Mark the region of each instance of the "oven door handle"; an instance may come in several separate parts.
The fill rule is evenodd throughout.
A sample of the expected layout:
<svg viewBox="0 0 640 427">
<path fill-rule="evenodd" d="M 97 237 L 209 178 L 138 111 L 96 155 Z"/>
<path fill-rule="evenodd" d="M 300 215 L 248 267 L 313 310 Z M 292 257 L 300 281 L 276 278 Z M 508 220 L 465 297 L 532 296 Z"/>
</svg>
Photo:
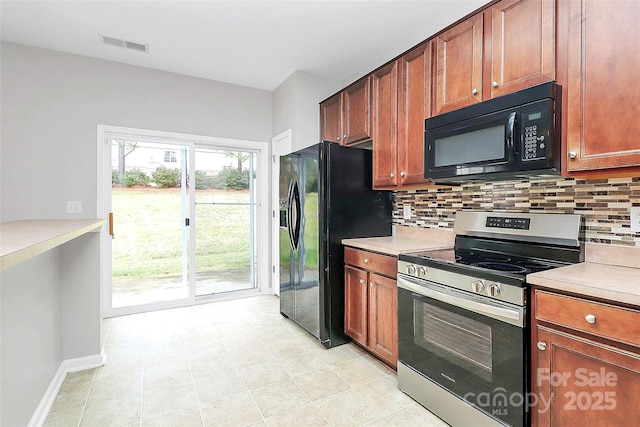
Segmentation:
<svg viewBox="0 0 640 427">
<path fill-rule="evenodd" d="M 504 321 L 517 326 L 523 327 L 523 317 L 519 311 L 495 306 L 466 299 L 434 290 L 428 287 L 414 284 L 398 276 L 398 287 L 415 293 L 427 297 L 462 308 L 466 309 L 479 314 L 488 316 L 495 319 Z"/>
</svg>

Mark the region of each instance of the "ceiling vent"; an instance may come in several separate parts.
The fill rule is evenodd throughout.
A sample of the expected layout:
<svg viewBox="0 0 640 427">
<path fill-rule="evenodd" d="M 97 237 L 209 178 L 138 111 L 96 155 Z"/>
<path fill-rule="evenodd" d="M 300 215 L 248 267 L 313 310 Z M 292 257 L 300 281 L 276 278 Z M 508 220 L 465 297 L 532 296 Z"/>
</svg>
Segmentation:
<svg viewBox="0 0 640 427">
<path fill-rule="evenodd" d="M 148 52 L 149 47 L 148 44 L 143 44 L 112 37 L 107 36 L 100 34 L 100 38 L 103 43 L 111 45 L 130 49 L 142 52 Z"/>
</svg>

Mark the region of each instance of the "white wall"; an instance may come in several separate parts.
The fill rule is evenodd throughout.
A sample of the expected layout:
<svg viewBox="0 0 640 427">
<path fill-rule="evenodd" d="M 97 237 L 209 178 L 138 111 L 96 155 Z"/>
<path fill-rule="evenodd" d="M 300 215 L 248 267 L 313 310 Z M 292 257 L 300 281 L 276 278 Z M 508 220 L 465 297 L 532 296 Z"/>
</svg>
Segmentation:
<svg viewBox="0 0 640 427">
<path fill-rule="evenodd" d="M 270 92 L 10 43 L 1 42 L 0 153 L 0 221 L 24 219 L 96 218 L 97 158 L 97 124 L 238 139 L 269 142 L 272 135 L 272 97 Z M 25 425 L 63 359 L 79 357 L 99 352 L 101 343 L 99 332 L 99 301 L 100 271 L 97 233 L 70 243 L 69 248 L 53 251 L 3 273 L 2 278 L 0 314 L 2 338 L 1 355 L 1 425 Z M 83 214 L 66 215 L 66 200 L 83 201 Z M 89 321 L 77 326 L 77 319 L 68 315 L 69 304 L 83 309 L 76 313 Z M 61 278 L 60 274 L 81 263 L 83 267 Z M 63 334 L 62 329 L 72 332 Z"/>
<path fill-rule="evenodd" d="M 0 289 L 2 347 L 1 348 L 2 368 L 0 372 L 0 385 L 2 392 L 0 426 L 23 426 L 27 425 L 63 359 L 63 334 L 60 321 L 61 315 L 60 250 L 56 248 L 0 273 L 1 284 Z"/>
<path fill-rule="evenodd" d="M 6 42 L 2 42 L 1 69 L 1 114 L 0 181 L 1 185 L 0 216 L 1 221 L 43 218 L 66 218 L 66 200 L 83 201 L 83 214 L 70 217 L 92 218 L 96 216 L 96 129 L 99 124 L 269 142 L 272 136 L 272 105 L 271 92 L 64 53 Z"/>
<path fill-rule="evenodd" d="M 288 129 L 292 129 L 292 152 L 319 142 L 319 102 L 336 92 L 342 87 L 340 82 L 300 71 L 296 71 L 273 92 L 273 132 L 274 136 Z"/>
</svg>

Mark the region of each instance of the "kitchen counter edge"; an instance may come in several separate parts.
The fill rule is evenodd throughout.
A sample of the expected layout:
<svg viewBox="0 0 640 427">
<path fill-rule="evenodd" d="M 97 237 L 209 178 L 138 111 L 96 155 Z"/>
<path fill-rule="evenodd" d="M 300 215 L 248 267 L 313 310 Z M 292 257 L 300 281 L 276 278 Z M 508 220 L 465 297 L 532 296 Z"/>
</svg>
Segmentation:
<svg viewBox="0 0 640 427">
<path fill-rule="evenodd" d="M 585 262 L 527 275 L 527 283 L 552 290 L 561 291 L 611 302 L 624 304 L 640 308 L 640 268 L 612 265 L 593 262 Z"/>
<path fill-rule="evenodd" d="M 61 219 L 57 220 L 20 220 L 0 223 L 0 272 L 19 264 L 91 231 L 99 231 L 106 221 L 102 219 Z"/>
<path fill-rule="evenodd" d="M 407 238 L 394 236 L 387 236 L 385 237 L 355 238 L 341 240 L 343 245 L 356 248 L 375 252 L 393 256 L 397 256 L 401 253 L 415 252 L 427 250 L 434 250 L 452 248 L 454 243 L 450 242 L 432 241 L 428 240 Z"/>
</svg>

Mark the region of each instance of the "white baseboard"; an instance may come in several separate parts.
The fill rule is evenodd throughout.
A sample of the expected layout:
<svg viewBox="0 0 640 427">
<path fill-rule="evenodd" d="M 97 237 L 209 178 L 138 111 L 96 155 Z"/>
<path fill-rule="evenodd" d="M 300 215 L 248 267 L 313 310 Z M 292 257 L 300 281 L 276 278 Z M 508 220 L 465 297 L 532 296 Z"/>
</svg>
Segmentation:
<svg viewBox="0 0 640 427">
<path fill-rule="evenodd" d="M 67 373 L 80 371 L 102 366 L 106 361 L 106 354 L 103 353 L 85 357 L 63 360 L 51 381 L 46 391 L 30 421 L 27 427 L 39 427 L 43 425 L 47 417 Z"/>
</svg>

